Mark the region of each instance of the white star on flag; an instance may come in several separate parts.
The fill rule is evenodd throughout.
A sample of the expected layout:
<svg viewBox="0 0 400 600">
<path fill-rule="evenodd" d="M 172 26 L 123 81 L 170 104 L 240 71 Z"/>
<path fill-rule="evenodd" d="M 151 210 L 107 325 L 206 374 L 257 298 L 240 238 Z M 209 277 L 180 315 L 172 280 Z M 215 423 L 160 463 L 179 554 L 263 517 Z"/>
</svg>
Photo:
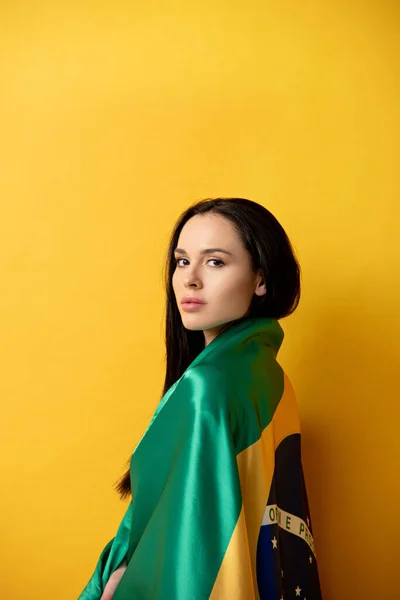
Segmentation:
<svg viewBox="0 0 400 600">
<path fill-rule="evenodd" d="M 273 545 L 273 549 L 277 549 L 277 541 L 275 537 L 274 535 L 274 537 L 271 541 Z"/>
<path fill-rule="evenodd" d="M 298 585 L 296 589 L 295 588 L 296 596 L 300 596 L 301 588 L 300 589 Z"/>
</svg>

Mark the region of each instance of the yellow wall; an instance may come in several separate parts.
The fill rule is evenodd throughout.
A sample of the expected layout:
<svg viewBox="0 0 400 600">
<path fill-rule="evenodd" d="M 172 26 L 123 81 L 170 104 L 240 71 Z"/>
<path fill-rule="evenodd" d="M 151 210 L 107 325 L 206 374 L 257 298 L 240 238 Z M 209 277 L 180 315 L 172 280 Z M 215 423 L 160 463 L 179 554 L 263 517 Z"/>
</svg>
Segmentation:
<svg viewBox="0 0 400 600">
<path fill-rule="evenodd" d="M 156 407 L 163 381 L 163 333 L 164 299 L 161 275 L 167 240 L 176 217 L 189 203 L 206 196 L 244 196 L 264 204 L 277 216 L 294 242 L 303 270 L 303 298 L 296 314 L 281 322 L 286 334 L 280 358 L 297 392 L 303 427 L 304 463 L 325 600 L 398 598 L 398 522 L 400 451 L 398 440 L 399 402 L 397 375 L 399 360 L 399 111 L 399 6 L 396 2 L 272 1 L 136 2 L 2 2 L 0 9 L 0 238 L 1 466 L 2 597 L 18 600 L 68 600 L 76 598 L 90 576 L 102 548 L 113 535 L 126 507 L 112 488 Z"/>
</svg>

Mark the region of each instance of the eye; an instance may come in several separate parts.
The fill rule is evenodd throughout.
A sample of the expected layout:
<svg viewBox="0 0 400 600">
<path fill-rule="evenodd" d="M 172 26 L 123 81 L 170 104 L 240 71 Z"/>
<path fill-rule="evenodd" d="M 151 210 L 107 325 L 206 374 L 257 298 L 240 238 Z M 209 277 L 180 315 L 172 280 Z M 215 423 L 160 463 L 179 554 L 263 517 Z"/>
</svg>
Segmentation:
<svg viewBox="0 0 400 600">
<path fill-rule="evenodd" d="M 186 260 L 188 259 L 180 258 L 174 258 L 174 261 L 177 266 L 179 267 L 182 265 L 179 265 L 179 261 L 182 260 Z"/>
<path fill-rule="evenodd" d="M 218 259 L 209 259 L 209 261 L 213 261 L 214 263 L 218 263 L 220 264 L 213 268 L 221 268 L 219 267 L 225 264 L 222 260 Z M 177 266 L 180 267 L 179 261 L 184 260 L 188 260 L 184 258 L 174 258 L 174 261 Z"/>
<path fill-rule="evenodd" d="M 209 259 L 214 262 L 220 263 L 220 265 L 222 265 L 225 263 L 221 260 L 217 259 Z"/>
</svg>

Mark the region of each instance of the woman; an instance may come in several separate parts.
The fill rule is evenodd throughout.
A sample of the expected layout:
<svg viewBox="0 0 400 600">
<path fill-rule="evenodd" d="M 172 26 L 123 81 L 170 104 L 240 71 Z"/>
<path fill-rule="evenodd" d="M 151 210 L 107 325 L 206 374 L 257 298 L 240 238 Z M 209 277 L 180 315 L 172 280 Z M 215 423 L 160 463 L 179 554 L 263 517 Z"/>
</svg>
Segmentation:
<svg viewBox="0 0 400 600">
<path fill-rule="evenodd" d="M 263 206 L 240 197 L 201 200 L 183 213 L 175 226 L 169 246 L 166 267 L 166 374 L 162 397 L 148 427 L 129 460 L 129 468 L 117 486 L 122 498 L 133 495 L 115 537 L 104 547 L 92 576 L 78 600 L 234 600 L 306 598 L 310 600 L 321 599 L 317 566 L 301 460 L 299 419 L 292 385 L 276 359 L 284 334 L 277 320 L 293 313 L 300 299 L 300 269 L 288 237 L 276 218 Z"/>
</svg>

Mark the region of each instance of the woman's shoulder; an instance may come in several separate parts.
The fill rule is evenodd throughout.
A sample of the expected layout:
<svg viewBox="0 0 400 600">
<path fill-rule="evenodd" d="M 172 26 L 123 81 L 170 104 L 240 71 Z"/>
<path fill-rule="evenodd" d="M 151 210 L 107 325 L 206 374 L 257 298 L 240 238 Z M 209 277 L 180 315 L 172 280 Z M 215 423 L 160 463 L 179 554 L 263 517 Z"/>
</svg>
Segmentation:
<svg viewBox="0 0 400 600">
<path fill-rule="evenodd" d="M 228 372 L 217 364 L 209 362 L 199 363 L 186 370 L 174 391 L 174 395 L 179 399 L 182 398 L 195 410 L 220 411 L 228 408 L 232 390 L 232 382 Z"/>
</svg>

